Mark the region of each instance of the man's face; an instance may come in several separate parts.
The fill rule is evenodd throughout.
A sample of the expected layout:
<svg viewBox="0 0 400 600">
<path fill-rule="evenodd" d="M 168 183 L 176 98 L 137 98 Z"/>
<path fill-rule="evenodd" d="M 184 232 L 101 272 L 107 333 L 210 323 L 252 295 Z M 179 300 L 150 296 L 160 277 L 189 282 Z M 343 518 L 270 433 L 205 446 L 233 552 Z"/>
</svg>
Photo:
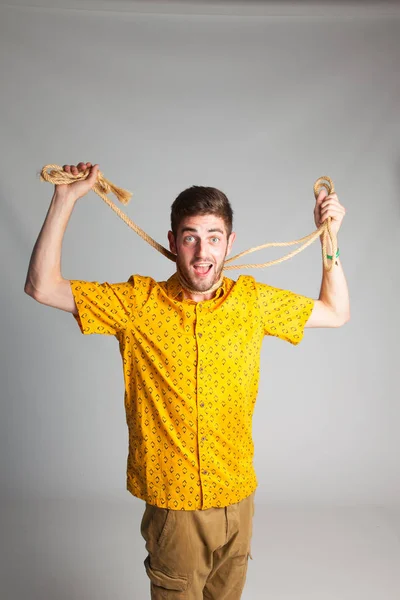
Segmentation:
<svg viewBox="0 0 400 600">
<path fill-rule="evenodd" d="M 176 238 L 170 230 L 168 236 L 171 252 L 177 255 L 177 265 L 183 276 L 192 289 L 200 291 L 206 291 L 219 280 L 225 259 L 231 248 L 236 235 L 232 232 L 228 238 L 225 224 L 222 218 L 210 214 L 197 216 L 185 217 L 179 225 Z"/>
</svg>

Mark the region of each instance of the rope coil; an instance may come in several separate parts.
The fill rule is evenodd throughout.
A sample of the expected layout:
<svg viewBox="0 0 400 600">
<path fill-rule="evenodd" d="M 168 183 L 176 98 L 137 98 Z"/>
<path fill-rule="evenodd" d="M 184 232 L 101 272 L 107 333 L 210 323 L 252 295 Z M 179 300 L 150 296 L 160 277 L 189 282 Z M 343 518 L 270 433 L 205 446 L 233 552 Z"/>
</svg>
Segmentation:
<svg viewBox="0 0 400 600">
<path fill-rule="evenodd" d="M 335 256 L 337 251 L 337 240 L 331 229 L 331 216 L 317 230 L 302 238 L 287 242 L 271 242 L 254 247 L 239 253 L 225 261 L 223 270 L 258 268 L 265 268 L 282 262 L 291 258 L 302 251 L 314 242 L 317 238 L 322 236 L 322 252 L 325 271 L 331 271 L 335 264 L 334 260 L 329 262 L 327 255 L 327 248 L 328 238 L 330 239 L 332 248 L 332 255 Z M 162 254 L 172 261 L 176 263 L 176 256 L 163 246 L 157 242 L 135 223 L 108 198 L 107 194 L 113 193 L 121 204 L 127 205 L 133 194 L 116 186 L 104 177 L 103 173 L 99 170 L 96 182 L 92 189 L 95 193 L 99 195 L 118 216 L 143 239 Z M 285 247 L 297 244 L 303 245 L 280 258 L 263 263 L 253 263 L 238 265 L 228 264 L 246 255 L 268 247 Z M 58 165 L 50 164 L 43 167 L 40 176 L 41 180 L 56 184 L 70 184 L 88 177 L 90 169 L 74 175 L 65 171 Z M 333 181 L 327 176 L 322 176 L 314 183 L 313 190 L 316 199 L 324 186 L 329 195 L 335 192 Z"/>
</svg>

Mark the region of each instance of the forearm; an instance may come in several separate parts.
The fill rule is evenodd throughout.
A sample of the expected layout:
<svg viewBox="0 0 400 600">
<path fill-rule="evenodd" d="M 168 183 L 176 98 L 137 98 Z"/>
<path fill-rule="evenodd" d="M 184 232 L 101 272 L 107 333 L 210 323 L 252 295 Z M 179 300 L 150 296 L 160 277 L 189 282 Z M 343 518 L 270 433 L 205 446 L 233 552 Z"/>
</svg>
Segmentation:
<svg viewBox="0 0 400 600">
<path fill-rule="evenodd" d="M 61 269 L 61 255 L 63 238 L 76 201 L 71 199 L 65 195 L 57 194 L 55 191 L 48 212 L 41 230 L 32 252 L 25 285 L 25 292 L 33 296 L 44 296 L 56 284 L 62 280 Z"/>
<path fill-rule="evenodd" d="M 329 273 L 324 267 L 319 298 L 330 310 L 334 312 L 340 322 L 346 322 L 350 317 L 350 308 L 349 293 L 347 283 L 340 259 L 333 257 L 334 265 Z M 332 248 L 330 243 L 327 244 L 327 253 L 332 255 Z"/>
</svg>

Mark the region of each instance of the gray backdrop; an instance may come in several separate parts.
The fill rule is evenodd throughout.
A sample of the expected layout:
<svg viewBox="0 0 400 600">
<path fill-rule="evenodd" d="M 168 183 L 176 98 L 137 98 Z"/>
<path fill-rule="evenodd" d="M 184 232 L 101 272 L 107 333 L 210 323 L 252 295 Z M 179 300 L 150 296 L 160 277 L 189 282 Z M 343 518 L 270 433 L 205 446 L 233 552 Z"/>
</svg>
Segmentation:
<svg viewBox="0 0 400 600">
<path fill-rule="evenodd" d="M 113 338 L 83 337 L 71 315 L 36 303 L 22 292 L 29 258 L 54 190 L 36 175 L 44 164 L 96 161 L 109 179 L 135 193 L 125 212 L 165 245 L 171 202 L 182 189 L 193 184 L 217 186 L 228 194 L 235 210 L 236 251 L 264 242 L 293 240 L 314 230 L 312 184 L 323 173 L 333 177 L 341 202 L 349 209 L 338 241 L 351 293 L 352 319 L 342 330 L 307 330 L 303 343 L 296 348 L 274 339 L 265 339 L 262 358 L 262 376 L 255 416 L 256 465 L 260 480 L 259 497 L 269 501 L 302 502 L 396 502 L 400 500 L 397 378 L 399 197 L 399 20 L 395 18 L 289 18 L 121 14 L 92 11 L 14 9 L 1 7 L 1 121 L 3 151 L 1 165 L 2 340 L 1 489 L 5 496 L 123 495 L 127 432 L 124 420 L 122 368 L 117 342 Z M 64 277 L 104 281 L 124 281 L 134 272 L 165 279 L 174 265 L 143 242 L 93 192 L 77 204 L 65 237 L 62 268 Z M 261 281 L 317 297 L 321 278 L 320 250 L 317 242 L 297 258 L 268 270 L 250 271 Z M 266 251 L 252 256 L 261 262 L 279 254 Z"/>
<path fill-rule="evenodd" d="M 398 505 L 400 501 L 399 369 L 399 118 L 400 10 L 393 4 L 314 5 L 253 3 L 159 3 L 44 1 L 0 5 L 0 106 L 2 157 L 0 164 L 1 335 L 0 487 L 3 502 L 107 498 L 142 510 L 142 504 L 124 489 L 128 438 L 124 411 L 122 366 L 117 342 L 113 337 L 83 336 L 71 315 L 33 302 L 23 291 L 30 254 L 46 214 L 54 187 L 38 180 L 43 165 L 96 161 L 107 178 L 135 193 L 125 212 L 159 242 L 167 244 L 170 204 L 182 189 L 193 184 L 217 186 L 229 196 L 235 212 L 236 252 L 269 241 L 288 241 L 314 231 L 312 183 L 323 174 L 331 176 L 347 213 L 339 239 L 342 260 L 350 289 L 352 318 L 343 329 L 309 329 L 298 348 L 269 337 L 263 342 L 261 382 L 254 420 L 255 465 L 259 480 L 258 503 L 305 505 Z M 64 240 L 62 270 L 64 278 L 119 282 L 136 273 L 167 279 L 175 266 L 135 235 L 94 193 L 77 202 Z M 244 271 L 269 284 L 318 298 L 322 268 L 318 241 L 294 259 L 266 270 Z M 283 252 L 265 251 L 252 255 L 252 261 L 263 262 Z"/>
</svg>

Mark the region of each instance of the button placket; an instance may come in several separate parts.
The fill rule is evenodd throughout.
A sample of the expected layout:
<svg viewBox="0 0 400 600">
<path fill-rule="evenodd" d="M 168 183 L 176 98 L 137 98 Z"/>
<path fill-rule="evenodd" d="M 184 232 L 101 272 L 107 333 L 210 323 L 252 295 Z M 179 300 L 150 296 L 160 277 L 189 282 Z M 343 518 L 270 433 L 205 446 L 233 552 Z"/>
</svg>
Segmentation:
<svg viewBox="0 0 400 600">
<path fill-rule="evenodd" d="M 199 447 L 204 447 L 204 443 L 206 440 L 206 436 L 204 436 L 204 431 L 200 425 L 204 418 L 204 413 L 205 403 L 203 387 L 202 383 L 204 382 L 204 362 L 205 348 L 204 343 L 201 344 L 202 337 L 204 339 L 205 334 L 204 327 L 204 319 L 200 317 L 204 314 L 204 306 L 199 302 L 196 306 L 196 317 L 195 334 L 197 346 L 197 356 L 198 360 L 197 369 L 197 395 L 199 419 L 198 438 L 198 443 Z M 203 491 L 203 505 L 206 500 L 207 495 L 205 490 L 207 489 L 207 475 L 209 475 L 208 469 L 203 467 L 203 462 L 201 456 L 202 452 L 199 452 L 200 470 L 200 478 Z"/>
</svg>

